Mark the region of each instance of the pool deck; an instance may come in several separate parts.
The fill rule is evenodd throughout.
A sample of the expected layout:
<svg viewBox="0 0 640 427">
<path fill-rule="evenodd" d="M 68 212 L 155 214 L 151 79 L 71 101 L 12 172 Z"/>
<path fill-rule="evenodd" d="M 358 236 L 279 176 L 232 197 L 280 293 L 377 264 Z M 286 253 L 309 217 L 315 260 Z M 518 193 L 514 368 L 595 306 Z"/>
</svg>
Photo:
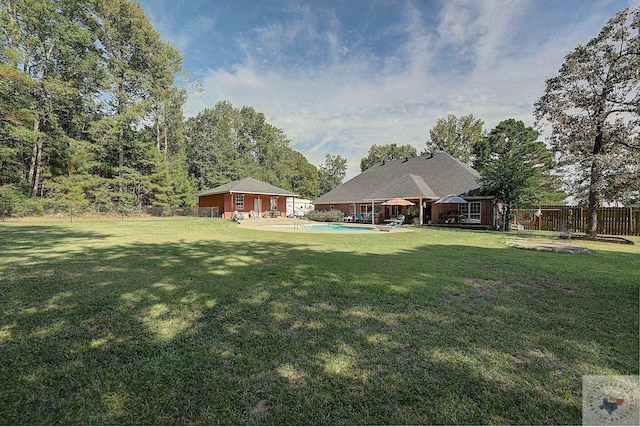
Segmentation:
<svg viewBox="0 0 640 427">
<path fill-rule="evenodd" d="M 268 218 L 260 218 L 256 219 L 245 219 L 240 221 L 239 226 L 243 228 L 267 231 L 306 233 L 326 233 L 337 234 L 344 233 L 344 231 L 328 230 L 308 230 L 301 228 L 296 228 L 295 225 L 301 225 L 324 224 L 316 222 L 298 219 L 286 218 L 278 218 L 274 219 Z M 376 230 L 357 230 L 349 231 L 350 234 L 355 233 L 363 233 L 382 232 L 386 233 L 409 232 L 411 227 L 392 227 L 378 224 L 374 225 L 370 224 L 344 222 L 340 223 L 326 223 L 329 224 L 339 224 L 345 227 L 361 228 L 367 226 L 372 227 Z"/>
</svg>

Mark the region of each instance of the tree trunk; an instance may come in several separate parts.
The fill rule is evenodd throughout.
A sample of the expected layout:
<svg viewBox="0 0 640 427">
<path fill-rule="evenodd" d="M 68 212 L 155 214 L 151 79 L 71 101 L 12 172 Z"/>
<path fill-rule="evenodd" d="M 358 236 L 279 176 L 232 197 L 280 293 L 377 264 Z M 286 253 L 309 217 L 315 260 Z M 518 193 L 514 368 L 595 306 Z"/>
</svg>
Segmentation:
<svg viewBox="0 0 640 427">
<path fill-rule="evenodd" d="M 29 171 L 28 176 L 28 182 L 32 189 L 31 193 L 34 198 L 37 194 L 38 184 L 39 178 L 41 175 L 40 171 L 42 158 L 42 141 L 39 135 L 34 139 Z M 40 119 L 36 113 L 34 120 L 33 129 L 34 132 L 39 132 Z"/>
<path fill-rule="evenodd" d="M 161 143 L 160 122 L 160 109 L 158 105 L 156 105 L 155 123 L 156 143 L 156 147 L 158 151 L 161 151 Z"/>
<path fill-rule="evenodd" d="M 593 155 L 591 162 L 591 172 L 590 176 L 588 208 L 589 210 L 587 228 L 587 234 L 591 236 L 597 235 L 597 231 L 598 221 L 597 212 L 600 205 L 600 193 L 599 189 L 602 180 L 601 165 L 598 155 L 601 154 L 603 146 L 603 134 L 601 128 L 599 128 L 594 142 Z"/>
<path fill-rule="evenodd" d="M 598 218 L 598 210 L 600 203 L 599 193 L 597 188 L 599 179 L 598 174 L 599 176 L 597 161 L 595 158 L 592 162 L 591 171 L 591 179 L 589 188 L 588 205 L 589 213 L 588 211 L 587 234 L 591 236 L 597 236 Z"/>
<path fill-rule="evenodd" d="M 43 176 L 42 171 L 42 141 L 39 137 L 37 140 L 37 152 L 35 164 L 35 172 L 33 184 L 32 194 L 33 198 L 38 196 L 38 191 L 41 187 L 42 177 Z"/>
</svg>

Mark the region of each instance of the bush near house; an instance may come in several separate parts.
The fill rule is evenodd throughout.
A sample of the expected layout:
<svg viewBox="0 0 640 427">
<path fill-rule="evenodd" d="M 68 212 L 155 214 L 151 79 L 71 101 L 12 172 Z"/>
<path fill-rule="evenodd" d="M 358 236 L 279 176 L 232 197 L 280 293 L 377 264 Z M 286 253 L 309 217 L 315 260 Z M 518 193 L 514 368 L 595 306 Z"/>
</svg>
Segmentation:
<svg viewBox="0 0 640 427">
<path fill-rule="evenodd" d="M 344 217 L 344 212 L 337 210 L 332 211 L 318 211 L 310 212 L 306 215 L 309 220 L 321 222 L 341 222 Z"/>
</svg>

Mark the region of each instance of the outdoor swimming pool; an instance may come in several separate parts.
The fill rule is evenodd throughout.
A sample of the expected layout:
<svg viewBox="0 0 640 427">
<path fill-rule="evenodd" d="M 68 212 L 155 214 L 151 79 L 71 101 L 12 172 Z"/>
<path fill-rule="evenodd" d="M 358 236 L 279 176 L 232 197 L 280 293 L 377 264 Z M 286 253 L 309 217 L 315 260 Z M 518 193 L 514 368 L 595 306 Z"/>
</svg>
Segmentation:
<svg viewBox="0 0 640 427">
<path fill-rule="evenodd" d="M 299 224 L 273 225 L 272 227 L 277 228 L 283 228 L 303 230 L 316 231 L 330 231 L 351 232 L 374 231 L 378 231 L 375 227 L 364 225 L 350 225 L 335 223 L 325 223 L 313 224 L 301 223 Z"/>
</svg>

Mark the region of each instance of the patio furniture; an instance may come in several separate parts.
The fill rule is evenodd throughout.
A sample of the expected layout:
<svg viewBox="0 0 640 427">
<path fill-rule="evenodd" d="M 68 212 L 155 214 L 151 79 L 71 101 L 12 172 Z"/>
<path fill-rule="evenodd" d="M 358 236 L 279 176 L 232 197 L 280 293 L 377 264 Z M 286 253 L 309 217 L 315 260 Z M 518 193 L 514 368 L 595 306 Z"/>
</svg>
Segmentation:
<svg viewBox="0 0 640 427">
<path fill-rule="evenodd" d="M 387 225 L 391 226 L 392 227 L 402 227 L 405 217 L 405 215 L 402 215 L 395 220 L 393 220 L 389 221 Z"/>
</svg>

